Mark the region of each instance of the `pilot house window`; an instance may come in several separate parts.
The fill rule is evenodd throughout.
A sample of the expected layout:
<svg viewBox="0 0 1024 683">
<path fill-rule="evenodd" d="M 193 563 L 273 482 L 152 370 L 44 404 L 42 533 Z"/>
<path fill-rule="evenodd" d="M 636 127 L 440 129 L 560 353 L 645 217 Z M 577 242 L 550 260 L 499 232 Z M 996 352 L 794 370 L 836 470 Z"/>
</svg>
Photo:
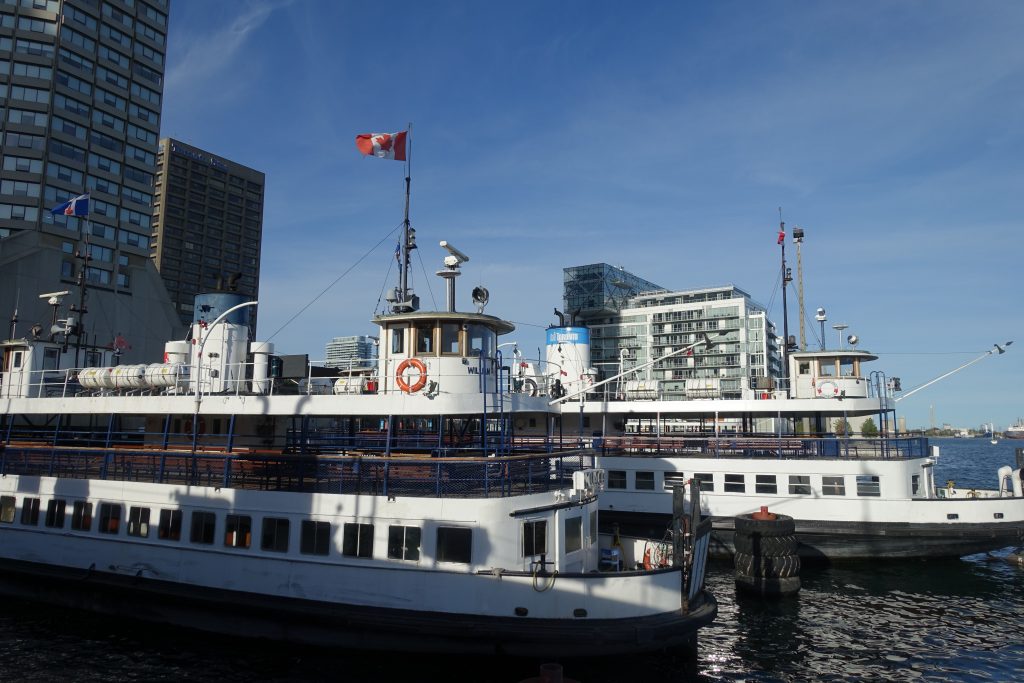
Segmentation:
<svg viewBox="0 0 1024 683">
<path fill-rule="evenodd" d="M 431 354 L 434 352 L 433 337 L 433 328 L 432 324 L 421 324 L 416 326 L 415 330 L 416 346 L 416 354 Z"/>
<path fill-rule="evenodd" d="M 459 325 L 456 323 L 442 323 L 441 328 L 441 354 L 456 355 L 460 354 L 459 339 Z"/>
<path fill-rule="evenodd" d="M 527 522 L 523 523 L 523 557 L 529 557 L 546 553 L 546 521 L 542 520 L 541 521 Z"/>
</svg>

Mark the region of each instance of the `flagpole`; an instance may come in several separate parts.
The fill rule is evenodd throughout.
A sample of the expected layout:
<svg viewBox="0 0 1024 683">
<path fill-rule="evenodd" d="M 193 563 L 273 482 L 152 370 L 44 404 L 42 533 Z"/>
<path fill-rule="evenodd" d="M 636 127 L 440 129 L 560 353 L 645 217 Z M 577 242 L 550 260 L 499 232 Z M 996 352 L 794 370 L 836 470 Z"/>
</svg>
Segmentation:
<svg viewBox="0 0 1024 683">
<path fill-rule="evenodd" d="M 405 203 L 404 208 L 403 231 L 400 271 L 400 295 L 398 304 L 404 312 L 414 309 L 409 293 L 408 274 L 411 261 L 410 251 L 415 248 L 412 236 L 409 215 L 411 187 L 411 138 L 412 124 L 410 123 L 407 128 L 406 147 Z"/>
</svg>

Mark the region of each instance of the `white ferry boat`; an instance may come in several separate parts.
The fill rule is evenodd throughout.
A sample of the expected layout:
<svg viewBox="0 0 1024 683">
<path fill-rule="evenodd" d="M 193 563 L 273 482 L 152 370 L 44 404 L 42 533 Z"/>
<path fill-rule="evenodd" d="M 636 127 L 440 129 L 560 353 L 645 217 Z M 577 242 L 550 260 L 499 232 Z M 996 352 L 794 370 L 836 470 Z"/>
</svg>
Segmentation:
<svg viewBox="0 0 1024 683">
<path fill-rule="evenodd" d="M 714 620 L 718 606 L 703 584 L 711 522 L 700 520 L 699 506 L 676 516 L 675 534 L 644 541 L 605 534 L 598 506 L 604 479 L 591 448 L 563 448 L 553 440 L 517 441 L 511 431 L 518 420 L 556 416 L 546 398 L 511 392 L 497 340 L 514 325 L 482 312 L 486 294 L 476 291 L 477 313 L 455 312 L 454 283 L 460 260 L 450 256 L 440 274 L 448 283 L 448 311 L 419 312 L 408 289 L 396 288 L 391 312 L 374 319 L 380 327 L 379 373 L 321 379 L 303 358 L 275 356 L 272 343 L 248 341 L 249 303 L 230 291 L 199 295 L 189 340 L 169 342 L 161 363 L 61 369 L 68 357 L 60 339 L 13 339 L 3 343 L 0 419 L 0 591 L 7 594 L 220 632 L 350 648 L 552 656 L 604 655 L 695 644 L 696 630 Z"/>
<path fill-rule="evenodd" d="M 713 553 L 732 553 L 733 518 L 768 506 L 770 511 L 794 517 L 801 557 L 820 560 L 959 556 L 1024 543 L 1024 501 L 1021 457 L 993 472 L 992 489 L 958 487 L 954 482 L 935 482 L 934 467 L 940 452 L 924 438 L 894 436 L 894 387 L 882 372 L 864 372 L 864 365 L 878 357 L 858 349 L 789 353 L 790 392 L 768 385 L 747 400 L 716 398 L 713 387 L 696 387 L 691 400 L 662 400 L 655 382 L 629 381 L 619 375 L 593 385 L 583 368 L 590 362 L 584 329 L 562 328 L 556 336 L 560 359 L 577 358 L 582 362 L 567 373 L 581 380 L 553 389 L 550 377 L 534 382 L 561 407 L 560 426 L 564 441 L 592 446 L 607 477 L 607 492 L 599 500 L 603 518 L 635 530 L 659 528 L 671 516 L 670 490 L 689 479 L 700 483 L 702 511 L 714 520 Z M 850 419 L 870 417 L 877 421 L 878 437 L 851 436 Z M 715 344 L 712 337 L 697 344 Z"/>
<path fill-rule="evenodd" d="M 1008 427 L 1006 429 L 1003 433 L 1003 437 L 1009 439 L 1024 439 L 1024 417 Z"/>
</svg>

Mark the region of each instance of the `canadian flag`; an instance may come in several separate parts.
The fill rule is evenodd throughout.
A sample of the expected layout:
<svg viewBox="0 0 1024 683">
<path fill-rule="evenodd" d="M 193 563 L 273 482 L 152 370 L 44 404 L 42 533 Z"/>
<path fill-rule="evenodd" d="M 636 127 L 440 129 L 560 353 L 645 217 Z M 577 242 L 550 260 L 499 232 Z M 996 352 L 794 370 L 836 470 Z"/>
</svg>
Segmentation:
<svg viewBox="0 0 1024 683">
<path fill-rule="evenodd" d="M 362 154 L 387 159 L 406 161 L 406 144 L 408 131 L 402 131 L 392 134 L 382 133 L 361 134 L 356 136 L 355 142 L 358 149 Z"/>
</svg>

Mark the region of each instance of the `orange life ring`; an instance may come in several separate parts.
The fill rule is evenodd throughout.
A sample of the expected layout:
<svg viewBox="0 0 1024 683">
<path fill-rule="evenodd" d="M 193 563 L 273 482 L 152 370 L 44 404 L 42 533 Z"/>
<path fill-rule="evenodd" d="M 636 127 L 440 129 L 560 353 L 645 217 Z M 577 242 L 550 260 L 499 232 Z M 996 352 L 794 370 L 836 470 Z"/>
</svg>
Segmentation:
<svg viewBox="0 0 1024 683">
<path fill-rule="evenodd" d="M 398 386 L 403 392 L 411 394 L 419 391 L 426 385 L 427 379 L 427 369 L 425 364 L 419 358 L 410 358 L 402 361 L 399 365 L 396 372 L 396 382 Z M 417 379 L 411 385 L 405 377 L 405 373 L 410 367 L 414 368 L 419 374 Z"/>
</svg>

